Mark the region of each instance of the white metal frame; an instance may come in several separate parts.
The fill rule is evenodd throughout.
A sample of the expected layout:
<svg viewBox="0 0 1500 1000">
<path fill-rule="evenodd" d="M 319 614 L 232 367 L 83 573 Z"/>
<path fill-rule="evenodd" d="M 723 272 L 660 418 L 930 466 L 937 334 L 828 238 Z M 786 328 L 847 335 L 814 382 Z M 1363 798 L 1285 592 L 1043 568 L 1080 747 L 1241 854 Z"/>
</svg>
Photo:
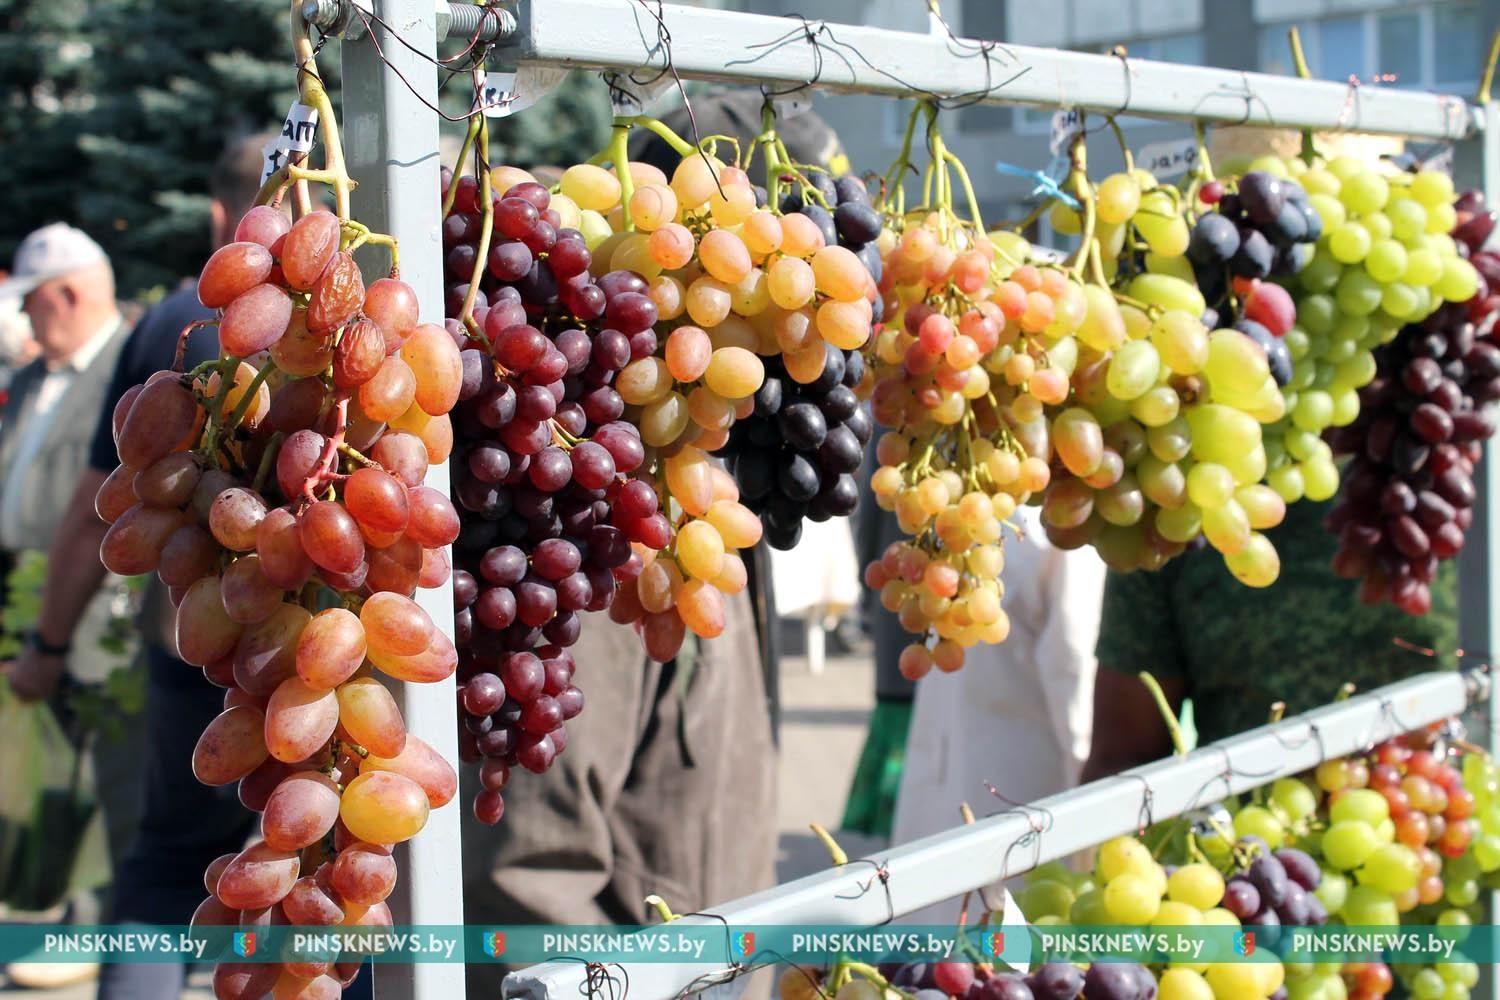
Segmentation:
<svg viewBox="0 0 1500 1000">
<path fill-rule="evenodd" d="M 663 4 L 653 0 L 500 0 L 507 12 L 500 58 L 559 66 L 627 71 L 672 66 L 682 78 L 911 97 L 974 95 L 988 103 L 1059 107 L 1182 120 L 1381 133 L 1476 146 L 1485 191 L 1500 197 L 1500 110 L 1474 107 L 1459 98 L 1089 54 Z M 890 894 L 871 884 L 872 865 L 857 862 L 716 908 L 732 924 L 808 922 L 869 926 L 1137 828 L 1148 786 L 1153 817 L 1164 818 L 1364 747 L 1375 739 L 1461 712 L 1472 697 L 1488 694 L 1488 674 L 1419 677 L 1159 763 L 887 852 L 881 860 Z M 437 200 L 437 118 L 422 99 L 435 103 L 435 73 L 419 54 L 433 52 L 446 3 L 432 0 L 373 0 L 374 10 L 398 29 L 410 49 L 376 29 L 387 63 L 383 66 L 366 35 L 345 43 L 344 110 L 350 166 L 363 185 L 356 194 L 362 218 L 401 239 L 403 272 L 430 311 L 443 301 Z M 411 843 L 393 908 L 398 923 L 462 924 L 457 803 L 433 814 L 425 831 Z M 1490 559 L 1500 548 L 1500 464 L 1491 459 L 1480 470 L 1481 499 L 1461 564 L 1463 644 L 1475 652 L 1499 649 L 1500 589 L 1492 585 Z M 382 999 L 446 1000 L 464 997 L 462 966 L 379 966 L 376 986 Z M 451 758 L 455 756 L 452 682 L 407 689 L 402 706 L 411 728 Z M 506 981 L 506 995 L 536 1000 L 573 1000 L 586 993 L 582 963 L 557 961 L 515 973 Z M 630 991 L 641 1000 L 670 997 L 715 968 L 655 964 L 631 967 Z M 423 596 L 438 621 L 450 620 L 447 589 Z M 432 469 L 430 484 L 446 490 L 446 467 Z M 1044 833 L 1030 833 L 1043 810 L 1051 817 Z M 315 0 L 319 11 L 351 0 Z M 1491 746 L 1500 727 L 1490 718 Z"/>
</svg>

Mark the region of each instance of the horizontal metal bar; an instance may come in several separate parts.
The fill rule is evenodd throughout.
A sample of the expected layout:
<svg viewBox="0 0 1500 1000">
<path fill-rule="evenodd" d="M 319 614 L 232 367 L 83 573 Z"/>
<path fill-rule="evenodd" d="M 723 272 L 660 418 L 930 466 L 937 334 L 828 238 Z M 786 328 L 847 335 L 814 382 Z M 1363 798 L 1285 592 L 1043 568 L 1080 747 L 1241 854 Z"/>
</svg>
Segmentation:
<svg viewBox="0 0 1500 1000">
<path fill-rule="evenodd" d="M 1425 674 L 1206 746 L 1184 757 L 1161 761 L 893 849 L 879 859 L 862 859 L 711 909 L 722 921 L 701 917 L 682 917 L 684 925 L 729 925 L 801 924 L 871 926 L 1004 879 L 1120 835 L 1136 832 L 1143 823 L 1173 817 L 1308 769 L 1325 760 L 1364 750 L 1376 742 L 1461 713 L 1467 704 L 1488 698 L 1491 680 L 1487 672 Z M 719 966 L 646 963 L 628 966 L 630 995 L 637 1000 L 666 1000 L 688 987 L 729 979 L 734 971 Z M 504 996 L 528 1000 L 575 1000 L 583 994 L 587 968 L 579 961 L 555 961 L 512 973 L 504 982 Z M 883 887 L 876 880 L 877 868 L 887 873 Z"/>
<path fill-rule="evenodd" d="M 1462 98 L 1387 88 L 1301 80 L 1295 78 L 905 32 L 827 22 L 749 14 L 634 0 L 520 0 L 518 28 L 510 43 L 514 58 L 559 65 L 622 70 L 665 69 L 669 61 L 683 78 L 784 86 L 808 82 L 822 89 L 904 96 L 972 97 L 986 102 L 1076 108 L 1092 111 L 1314 129 L 1364 131 L 1436 139 L 1459 139 L 1483 125 Z"/>
</svg>

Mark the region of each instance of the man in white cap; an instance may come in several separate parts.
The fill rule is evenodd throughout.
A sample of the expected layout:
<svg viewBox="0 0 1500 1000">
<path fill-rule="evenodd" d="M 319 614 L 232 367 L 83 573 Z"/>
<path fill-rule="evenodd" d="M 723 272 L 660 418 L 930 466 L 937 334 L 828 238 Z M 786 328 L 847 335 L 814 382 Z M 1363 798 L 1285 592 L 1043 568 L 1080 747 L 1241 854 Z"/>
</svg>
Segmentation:
<svg viewBox="0 0 1500 1000">
<path fill-rule="evenodd" d="M 87 460 L 91 437 L 87 428 L 95 420 L 123 339 L 124 324 L 116 302 L 112 269 L 101 247 L 81 230 L 56 222 L 30 234 L 17 250 L 11 277 L 0 284 L 0 299 L 20 297 L 41 354 L 14 376 L 0 431 L 0 549 L 10 555 L 29 548 L 45 551 Z"/>
<path fill-rule="evenodd" d="M 20 298 L 40 354 L 14 374 L 0 421 L 0 572 L 8 572 L 23 551 L 46 551 L 58 532 L 73 491 L 88 464 L 94 432 L 127 331 L 116 302 L 113 272 L 103 249 L 83 232 L 59 221 L 29 234 L 16 252 L 11 277 L 0 283 L 0 300 Z M 67 658 L 71 672 L 82 680 L 98 681 L 117 664 L 97 641 L 108 620 L 114 587 L 100 588 L 85 610 L 78 651 Z M 97 966 L 87 963 L 50 967 L 15 965 L 7 969 L 13 984 L 56 985 L 96 974 Z M 140 810 L 106 808 L 104 819 L 112 839 L 123 836 Z M 35 631 L 26 637 L 28 648 L 54 654 L 68 651 L 47 647 Z M 17 678 L 13 689 L 24 698 L 31 696 L 24 678 Z M 29 969 L 46 974 L 34 980 L 23 974 Z"/>
</svg>

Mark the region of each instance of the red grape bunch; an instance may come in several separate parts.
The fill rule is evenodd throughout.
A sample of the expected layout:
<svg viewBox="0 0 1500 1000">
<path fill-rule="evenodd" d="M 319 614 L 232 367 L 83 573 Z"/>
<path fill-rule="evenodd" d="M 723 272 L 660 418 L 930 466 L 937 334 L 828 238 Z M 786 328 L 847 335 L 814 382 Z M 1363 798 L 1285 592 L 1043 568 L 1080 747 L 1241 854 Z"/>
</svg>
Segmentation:
<svg viewBox="0 0 1500 1000">
<path fill-rule="evenodd" d="M 444 494 L 423 484 L 428 465 L 446 459 L 448 414 L 462 387 L 459 353 L 443 327 L 421 324 L 413 289 L 393 276 L 365 285 L 349 246 L 364 231 L 327 211 L 312 211 L 291 224 L 278 208 L 252 208 L 229 244 L 212 255 L 199 278 L 199 299 L 217 314 L 221 357 L 190 373 L 161 372 L 124 395 L 113 416 L 120 464 L 98 493 L 97 512 L 110 526 L 100 552 L 106 567 L 122 576 L 156 572 L 176 603 L 178 653 L 226 691 L 223 713 L 208 726 L 193 753 L 194 774 L 207 785 L 238 783 L 241 801 L 262 814 L 259 840 L 210 866 L 194 924 L 390 924 L 385 900 L 398 877 L 390 846 L 413 836 L 456 791 L 455 770 L 432 747 L 407 732 L 398 705 L 382 679 L 430 683 L 450 676 L 458 662 L 454 644 L 412 598 L 419 586 L 439 586 L 450 573 L 445 549 L 459 534 L 458 515 Z M 291 961 L 219 968 L 215 989 L 220 997 L 258 997 L 274 985 L 277 995 L 336 996 L 358 962 Z"/>
<path fill-rule="evenodd" d="M 1495 428 L 1493 405 L 1500 397 L 1500 348 L 1492 329 L 1497 305 L 1488 283 L 1500 277 L 1500 258 L 1479 248 L 1488 230 L 1469 221 L 1455 229 L 1455 239 L 1472 255 L 1480 287 L 1467 302 L 1445 304 L 1420 323 L 1404 326 L 1394 340 L 1375 350 L 1376 376 L 1360 392 L 1360 417 L 1346 428 L 1330 430 L 1327 437 L 1336 452 L 1354 455 L 1345 471 L 1346 491 L 1328 521 L 1341 540 L 1333 565 L 1342 576 L 1362 580 L 1361 597 L 1370 604 L 1387 600 L 1411 614 L 1423 614 L 1431 607 L 1429 587 L 1441 562 L 1455 557 L 1473 520 L 1474 468 Z M 1483 206 L 1472 193 L 1459 202 L 1470 211 Z"/>
</svg>

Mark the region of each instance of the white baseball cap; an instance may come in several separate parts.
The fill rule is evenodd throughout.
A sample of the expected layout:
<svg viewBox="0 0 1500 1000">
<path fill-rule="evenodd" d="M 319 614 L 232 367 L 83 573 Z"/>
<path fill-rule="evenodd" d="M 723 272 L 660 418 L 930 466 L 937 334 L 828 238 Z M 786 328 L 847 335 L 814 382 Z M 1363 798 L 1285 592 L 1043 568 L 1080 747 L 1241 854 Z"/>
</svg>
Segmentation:
<svg viewBox="0 0 1500 1000">
<path fill-rule="evenodd" d="M 83 231 L 58 221 L 33 231 L 22 242 L 16 252 L 11 277 L 0 282 L 0 299 L 20 298 L 45 281 L 66 275 L 107 260 L 105 251 Z"/>
</svg>

